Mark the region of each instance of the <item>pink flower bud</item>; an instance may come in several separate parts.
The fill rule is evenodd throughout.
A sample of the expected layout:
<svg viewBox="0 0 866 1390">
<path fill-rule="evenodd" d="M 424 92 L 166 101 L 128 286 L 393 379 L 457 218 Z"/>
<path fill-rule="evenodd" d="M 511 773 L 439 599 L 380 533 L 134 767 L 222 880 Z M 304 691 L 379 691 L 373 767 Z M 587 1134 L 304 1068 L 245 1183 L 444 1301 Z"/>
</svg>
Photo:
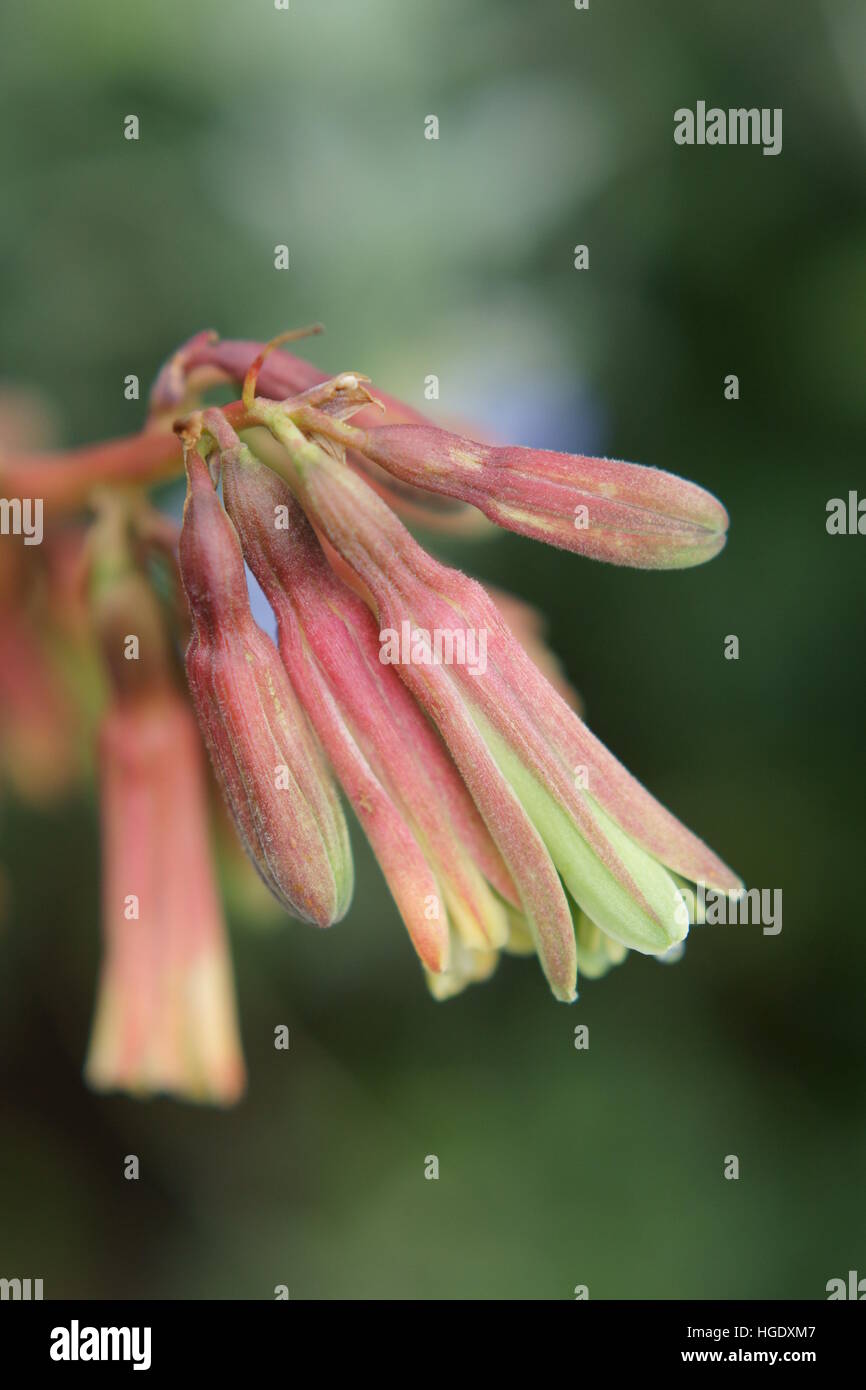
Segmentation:
<svg viewBox="0 0 866 1390">
<path fill-rule="evenodd" d="M 348 834 L 337 794 L 276 650 L 251 617 L 239 539 L 217 496 L 206 464 L 194 448 L 186 449 L 188 488 L 180 546 L 180 567 L 192 617 L 192 634 L 185 661 L 194 706 L 217 776 L 247 851 L 267 885 L 290 913 L 325 927 L 343 916 L 351 898 L 353 874 Z"/>
<path fill-rule="evenodd" d="M 453 667 L 401 664 L 395 668 L 401 680 L 437 725 L 505 863 L 534 936 L 542 964 L 556 996 L 567 1001 L 575 997 L 576 952 L 570 911 L 552 860 L 543 841 L 498 766 L 454 680 Z M 308 515 L 361 580 L 374 599 L 380 628 L 400 631 L 404 620 L 424 626 L 421 610 L 426 600 L 414 591 L 425 586 L 405 566 L 405 556 L 415 543 L 393 514 L 363 481 L 300 434 L 277 406 L 270 413 L 259 404 L 262 416 L 286 448 L 286 478 Z M 411 600 L 402 591 L 403 580 L 411 581 Z M 426 563 L 435 564 L 418 546 L 414 548 Z"/>
<path fill-rule="evenodd" d="M 717 554 L 725 544 L 728 516 L 722 505 L 706 490 L 663 471 L 625 462 L 516 447 L 497 447 L 481 444 L 426 424 L 387 424 L 363 429 L 328 419 L 307 405 L 292 412 L 292 417 L 307 432 L 316 430 L 369 459 L 396 480 L 473 505 L 496 524 L 523 535 L 603 561 L 644 568 L 678 568 L 702 563 Z"/>
<path fill-rule="evenodd" d="M 458 945 L 449 941 L 449 927 L 464 950 L 489 953 L 505 942 L 508 923 L 503 906 L 489 888 L 485 876 L 508 896 L 515 894 L 507 872 L 442 743 L 393 670 L 381 662 L 376 624 L 366 605 L 331 571 L 313 532 L 288 488 L 239 442 L 223 450 L 225 503 L 240 535 L 245 554 L 279 620 L 279 647 L 296 691 L 371 842 L 418 953 L 430 973 L 441 975 Z M 220 430 L 209 411 L 204 420 Z"/>
<path fill-rule="evenodd" d="M 523 911 L 554 992 L 561 998 L 573 998 L 576 958 L 572 921 L 556 869 L 583 912 L 605 933 L 626 946 L 652 955 L 664 952 L 684 936 L 690 922 L 672 871 L 735 893 L 741 886 L 735 875 L 646 792 L 591 735 L 523 651 L 480 585 L 436 562 L 422 550 L 383 503 L 336 459 L 302 436 L 280 408 L 258 405 L 260 415 L 284 446 L 284 474 L 311 519 L 359 577 L 374 602 L 380 626 L 461 632 L 467 651 L 472 633 L 486 633 L 487 668 L 482 672 L 459 662 L 447 666 L 410 661 L 397 667 L 399 675 L 438 726 L 500 850 L 520 894 Z"/>
</svg>

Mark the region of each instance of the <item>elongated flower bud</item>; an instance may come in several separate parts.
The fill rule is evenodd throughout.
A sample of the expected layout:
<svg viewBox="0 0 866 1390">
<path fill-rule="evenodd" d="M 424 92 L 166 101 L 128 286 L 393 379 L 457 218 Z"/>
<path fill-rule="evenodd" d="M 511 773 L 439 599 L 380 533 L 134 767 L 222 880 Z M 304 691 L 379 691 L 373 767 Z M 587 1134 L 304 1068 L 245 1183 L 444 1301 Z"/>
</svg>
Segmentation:
<svg viewBox="0 0 866 1390">
<path fill-rule="evenodd" d="M 569 1001 L 575 997 L 576 953 L 571 914 L 554 865 L 542 840 L 495 761 L 454 681 L 455 666 L 398 664 L 396 673 L 437 725 L 509 871 L 534 938 L 545 973 L 557 998 Z M 399 588 L 405 569 L 401 552 L 392 550 L 392 542 L 399 534 L 414 545 L 405 529 L 364 482 L 301 435 L 276 406 L 272 412 L 258 403 L 262 417 L 285 446 L 289 462 L 285 476 L 308 515 L 348 563 L 374 598 L 380 628 L 400 631 L 403 621 L 415 613 Z"/>
<path fill-rule="evenodd" d="M 389 424 L 363 429 L 327 419 L 312 407 L 292 411 L 294 419 L 307 431 L 314 428 L 366 457 L 399 481 L 474 505 L 496 524 L 529 537 L 610 563 L 646 568 L 680 568 L 702 563 L 717 554 L 725 544 L 728 516 L 721 504 L 704 489 L 663 471 L 625 462 L 516 447 L 490 447 L 426 424 Z"/>
<path fill-rule="evenodd" d="M 738 878 L 638 785 L 591 735 L 527 657 L 480 586 L 430 558 L 362 482 L 288 423 L 284 411 L 259 404 L 260 414 L 286 448 L 285 476 L 311 518 L 354 570 L 373 597 L 382 625 L 455 632 L 468 650 L 473 632 L 486 634 L 486 668 L 483 673 L 460 662 L 447 666 L 409 660 L 397 672 L 436 721 L 501 851 L 521 895 L 523 910 L 554 992 L 567 999 L 573 992 L 576 960 L 571 920 L 553 863 L 579 906 L 603 931 L 626 946 L 651 955 L 663 952 L 687 933 L 689 923 L 684 901 L 669 869 L 734 893 L 741 889 Z"/>
<path fill-rule="evenodd" d="M 515 893 L 501 860 L 444 747 L 395 673 L 381 662 L 376 625 L 370 611 L 331 571 L 313 532 L 287 487 L 239 443 L 223 454 L 226 505 L 241 535 L 244 551 L 278 618 L 280 650 L 294 685 L 369 838 L 421 959 L 431 973 L 442 974 L 449 959 L 449 919 L 465 949 L 489 953 L 505 941 L 508 926 L 504 909 L 485 882 L 484 872 L 508 895 Z M 220 430 L 210 411 L 204 420 Z"/>
<path fill-rule="evenodd" d="M 188 488 L 180 546 L 180 567 L 192 617 L 192 634 L 186 657 L 189 686 L 214 769 L 250 857 L 268 886 L 290 913 L 325 927 L 343 916 L 351 900 L 353 873 L 348 833 L 337 794 L 275 648 L 254 622 L 250 611 L 242 554 L 236 533 L 219 500 L 206 464 L 195 449 L 186 449 Z"/>
</svg>

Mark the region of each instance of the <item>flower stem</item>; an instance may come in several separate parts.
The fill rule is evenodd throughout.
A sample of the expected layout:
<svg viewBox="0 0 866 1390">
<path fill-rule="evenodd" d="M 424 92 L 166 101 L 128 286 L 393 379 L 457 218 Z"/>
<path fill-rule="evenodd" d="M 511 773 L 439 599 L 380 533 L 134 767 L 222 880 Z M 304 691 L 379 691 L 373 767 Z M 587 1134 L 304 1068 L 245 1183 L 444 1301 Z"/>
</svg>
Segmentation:
<svg viewBox="0 0 866 1390">
<path fill-rule="evenodd" d="M 40 497 L 53 513 L 79 510 L 86 505 L 94 488 L 106 485 L 151 486 L 180 475 L 183 468 L 183 456 L 180 441 L 172 430 L 159 429 L 55 453 L 13 455 L 0 459 L 0 490 L 5 496 Z M 237 430 L 246 428 L 246 411 L 240 401 L 223 408 L 223 412 Z"/>
</svg>

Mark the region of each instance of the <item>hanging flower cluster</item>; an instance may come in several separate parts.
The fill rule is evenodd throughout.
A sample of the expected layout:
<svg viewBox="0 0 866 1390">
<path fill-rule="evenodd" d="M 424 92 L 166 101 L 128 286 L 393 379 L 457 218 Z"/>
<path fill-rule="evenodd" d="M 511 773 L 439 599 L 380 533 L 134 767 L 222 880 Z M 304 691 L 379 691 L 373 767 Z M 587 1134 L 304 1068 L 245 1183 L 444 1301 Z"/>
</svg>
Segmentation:
<svg viewBox="0 0 866 1390">
<path fill-rule="evenodd" d="M 244 1086 L 225 924 L 215 878 L 204 748 L 239 838 L 265 886 L 289 915 L 323 927 L 341 920 L 352 902 L 353 866 L 340 789 L 368 838 L 435 998 L 444 999 L 491 975 L 502 951 L 536 955 L 556 999 L 574 1001 L 579 973 L 595 978 L 633 951 L 671 959 L 688 933 L 692 883 L 738 894 L 738 877 L 646 791 L 590 732 L 529 608 L 436 561 L 412 536 L 405 521 L 466 535 L 491 524 L 595 559 L 644 568 L 683 568 L 712 558 L 726 542 L 727 514 L 709 493 L 670 474 L 628 463 L 482 443 L 439 429 L 353 372 L 328 379 L 279 344 L 228 342 L 200 333 L 170 359 L 154 384 L 148 427 L 138 436 L 65 455 L 6 458 L 0 466 L 3 490 L 40 495 L 55 522 L 87 506 L 93 513 L 82 561 L 107 687 L 97 739 L 103 832 L 103 966 L 86 1072 L 92 1085 L 231 1102 Z M 180 534 L 147 502 L 145 488 L 178 470 L 182 452 L 188 490 Z M 31 681 L 43 698 L 29 702 L 0 683 L 0 724 L 42 720 L 47 682 Z M 277 645 L 259 629 L 251 613 L 245 561 L 277 617 Z M 222 407 L 204 405 L 204 392 L 225 381 L 243 383 L 241 399 Z"/>
</svg>

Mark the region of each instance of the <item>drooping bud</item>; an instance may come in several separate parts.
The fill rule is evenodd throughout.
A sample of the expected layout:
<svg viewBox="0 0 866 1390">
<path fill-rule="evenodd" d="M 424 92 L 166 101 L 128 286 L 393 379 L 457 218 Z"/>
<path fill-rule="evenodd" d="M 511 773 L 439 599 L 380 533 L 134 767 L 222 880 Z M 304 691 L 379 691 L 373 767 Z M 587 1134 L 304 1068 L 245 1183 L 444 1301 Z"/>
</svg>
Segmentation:
<svg viewBox="0 0 866 1390">
<path fill-rule="evenodd" d="M 368 607 L 335 576 L 291 491 L 241 443 L 226 441 L 223 483 L 227 508 L 239 531 L 245 555 L 278 617 L 280 650 L 293 684 L 372 845 L 421 959 L 432 973 L 440 974 L 448 965 L 449 921 L 465 949 L 489 952 L 502 944 L 508 931 L 504 908 L 485 881 L 485 873 L 507 896 L 515 893 L 501 860 L 442 743 L 393 670 L 382 662 L 377 627 Z M 225 439 L 225 430 L 214 412 L 206 412 L 205 423 Z"/>
<path fill-rule="evenodd" d="M 398 676 L 438 727 L 514 883 L 548 980 L 557 997 L 570 1002 L 575 996 L 576 954 L 571 914 L 550 854 L 492 755 L 456 682 L 457 666 L 408 662 L 395 665 Z M 258 414 L 285 447 L 285 477 L 309 517 L 358 576 L 373 598 L 380 629 L 401 632 L 404 623 L 424 627 L 418 608 L 424 603 L 424 582 L 405 565 L 405 556 L 415 543 L 390 510 L 363 481 L 301 434 L 279 407 L 257 401 Z M 447 601 L 429 627 L 448 628 L 457 615 Z M 418 555 L 434 564 L 418 546 Z M 403 580 L 411 581 L 411 597 Z"/>
<path fill-rule="evenodd" d="M 713 557 L 725 545 L 728 517 L 722 505 L 706 490 L 662 470 L 612 460 L 517 447 L 491 447 L 426 424 L 386 424 L 364 429 L 329 419 L 309 405 L 292 411 L 292 417 L 306 432 L 317 431 L 366 457 L 398 481 L 473 505 L 496 524 L 523 535 L 603 561 L 642 568 L 662 569 L 695 566 Z"/>
<path fill-rule="evenodd" d="M 501 851 L 521 895 L 523 911 L 555 993 L 570 998 L 575 962 L 572 924 L 558 879 L 547 870 L 555 863 L 576 902 L 596 925 L 624 946 L 659 955 L 685 936 L 690 921 L 679 888 L 669 870 L 735 893 L 741 888 L 738 878 L 631 778 L 559 697 L 513 637 L 481 586 L 432 560 L 361 481 L 299 432 L 280 409 L 257 403 L 260 416 L 284 446 L 284 474 L 311 519 L 355 571 L 374 599 L 380 624 L 427 631 L 451 630 L 468 651 L 472 634 L 486 633 L 486 669 L 482 672 L 459 662 L 449 666 L 410 661 L 397 672 L 437 723 Z"/>
<path fill-rule="evenodd" d="M 338 796 L 274 645 L 257 626 L 250 611 L 242 554 L 236 531 L 222 507 L 206 463 L 194 447 L 185 448 L 188 488 L 180 546 L 180 567 L 192 617 L 192 634 L 186 657 L 187 675 L 195 709 L 217 776 L 246 849 L 267 885 L 290 913 L 325 927 L 341 918 L 349 906 L 353 882 L 351 849 Z"/>
</svg>

